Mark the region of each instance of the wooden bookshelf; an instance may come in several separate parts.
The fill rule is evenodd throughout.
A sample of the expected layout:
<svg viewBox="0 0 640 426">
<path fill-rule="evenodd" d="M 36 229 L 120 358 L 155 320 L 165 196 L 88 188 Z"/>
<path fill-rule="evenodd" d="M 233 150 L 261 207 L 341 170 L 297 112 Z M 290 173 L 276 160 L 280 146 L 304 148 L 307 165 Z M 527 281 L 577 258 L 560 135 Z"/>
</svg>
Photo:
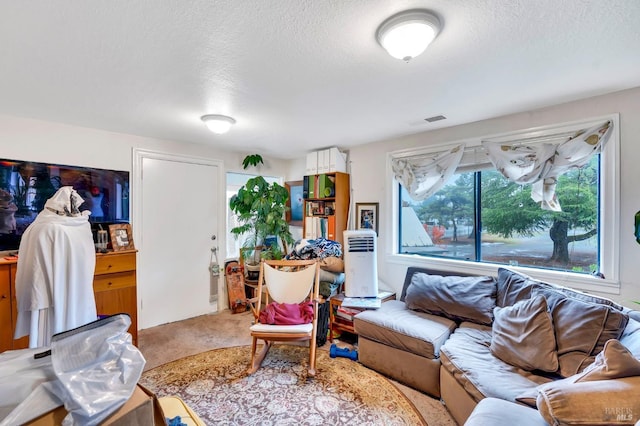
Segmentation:
<svg viewBox="0 0 640 426">
<path fill-rule="evenodd" d="M 303 182 L 303 193 L 304 201 L 303 212 L 304 216 L 303 227 L 303 236 L 307 239 L 313 239 L 321 237 L 343 243 L 343 232 L 347 226 L 350 195 L 349 175 L 341 172 L 333 172 L 322 174 L 305 176 Z"/>
</svg>

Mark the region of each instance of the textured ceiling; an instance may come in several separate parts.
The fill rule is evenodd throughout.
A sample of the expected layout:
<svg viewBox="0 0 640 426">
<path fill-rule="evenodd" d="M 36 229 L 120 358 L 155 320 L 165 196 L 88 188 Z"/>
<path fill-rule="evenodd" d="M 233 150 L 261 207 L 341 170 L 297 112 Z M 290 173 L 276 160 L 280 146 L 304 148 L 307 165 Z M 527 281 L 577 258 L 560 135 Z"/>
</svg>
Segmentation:
<svg viewBox="0 0 640 426">
<path fill-rule="evenodd" d="M 0 1 L 0 113 L 170 140 L 199 143 L 244 152 L 254 151 L 282 158 L 296 158 L 311 150 L 335 145 L 341 148 L 413 133 L 480 120 L 640 86 L 640 0 L 427 0 L 423 1 L 355 0 L 116 0 Z M 389 57 L 375 41 L 375 29 L 385 19 L 398 11 L 423 7 L 436 13 L 444 24 L 441 33 L 424 54 L 407 63 Z M 199 118 L 203 114 L 231 114 L 238 122 L 227 135 L 209 133 Z M 447 120 L 427 124 L 423 118 L 444 114 Z"/>
</svg>

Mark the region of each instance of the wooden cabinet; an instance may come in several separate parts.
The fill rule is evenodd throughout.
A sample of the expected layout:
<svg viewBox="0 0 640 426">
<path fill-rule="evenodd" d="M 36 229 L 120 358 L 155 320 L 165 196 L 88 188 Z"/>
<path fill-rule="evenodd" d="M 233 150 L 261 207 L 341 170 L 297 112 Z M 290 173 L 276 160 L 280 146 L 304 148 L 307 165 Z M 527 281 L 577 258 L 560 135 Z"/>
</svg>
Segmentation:
<svg viewBox="0 0 640 426">
<path fill-rule="evenodd" d="M 133 339 L 133 343 L 137 346 L 137 300 L 136 277 L 136 251 L 122 251 L 96 255 L 96 263 L 93 286 L 96 302 L 97 314 L 106 316 L 121 313 L 128 313 L 131 318 L 131 325 L 129 331 Z M 28 335 L 14 341 L 13 337 L 17 318 L 17 307 L 15 287 L 16 266 L 16 260 L 1 260 L 0 265 L 0 352 L 18 349 L 27 348 L 29 344 Z"/>
<path fill-rule="evenodd" d="M 0 264 L 0 352 L 7 350 L 13 350 L 27 348 L 29 343 L 28 336 L 13 340 L 13 336 L 17 319 L 17 307 L 15 287 L 16 265 L 15 260 L 2 260 Z"/>
<path fill-rule="evenodd" d="M 18 309 L 17 308 L 17 303 L 15 286 L 15 282 L 17 269 L 17 264 L 13 262 L 10 266 L 10 276 L 11 294 L 12 316 L 11 328 L 12 340 L 12 350 L 28 348 L 29 346 L 29 336 L 24 336 L 18 339 L 13 339 L 13 334 L 16 327 Z"/>
<path fill-rule="evenodd" d="M 137 299 L 136 276 L 136 251 L 127 251 L 125 252 L 115 252 L 97 255 L 94 279 L 94 290 L 98 315 L 111 315 L 121 313 L 128 313 L 131 318 L 131 325 L 128 332 L 132 335 L 134 345 L 137 345 Z"/>
<path fill-rule="evenodd" d="M 350 196 L 349 174 L 340 172 L 305 176 L 303 181 L 304 211 L 303 234 L 304 238 L 311 239 L 322 237 L 343 243 L 343 231 L 347 228 L 347 224 Z"/>
<path fill-rule="evenodd" d="M 11 296 L 10 273 L 10 265 L 6 264 L 7 265 L 0 265 L 0 347 L 0 352 L 12 348 L 12 329 L 12 309 Z"/>
</svg>

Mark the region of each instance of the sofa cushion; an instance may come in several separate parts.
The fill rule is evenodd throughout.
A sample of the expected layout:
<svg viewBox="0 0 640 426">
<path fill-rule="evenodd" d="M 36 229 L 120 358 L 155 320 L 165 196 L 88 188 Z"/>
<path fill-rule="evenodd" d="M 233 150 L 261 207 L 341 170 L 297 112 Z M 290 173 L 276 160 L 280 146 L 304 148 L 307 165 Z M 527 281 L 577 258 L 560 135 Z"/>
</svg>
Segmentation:
<svg viewBox="0 0 640 426">
<path fill-rule="evenodd" d="M 440 348 L 450 335 L 456 326 L 455 322 L 446 318 L 407 309 L 405 303 L 397 300 L 392 300 L 382 304 L 378 310 L 366 310 L 356 315 L 354 319 L 354 326 L 358 335 L 374 341 L 424 357 L 434 359 L 439 357 Z"/>
<path fill-rule="evenodd" d="M 594 362 L 585 369 L 576 382 L 600 380 L 613 379 L 634 376 L 640 376 L 640 360 L 636 359 L 618 340 L 612 340 L 606 342 L 603 350 L 596 357 Z"/>
<path fill-rule="evenodd" d="M 547 310 L 547 304 L 544 296 L 538 296 L 520 301 L 512 306 L 501 308 L 497 306 L 494 310 L 494 319 L 490 349 L 493 354 L 505 362 L 529 371 L 538 370 L 549 372 L 555 372 L 558 368 L 558 359 L 556 349 L 556 341 L 551 317 Z"/>
<path fill-rule="evenodd" d="M 464 388 L 472 398 L 478 401 L 486 397 L 495 397 L 514 402 L 516 397 L 530 389 L 534 389 L 539 385 L 550 381 L 553 379 L 526 371 L 500 360 L 492 354 L 489 348 L 491 341 L 491 327 L 465 322 L 460 325 L 442 347 L 440 352 L 442 365 Z"/>
<path fill-rule="evenodd" d="M 504 268 L 498 268 L 497 284 L 496 304 L 500 307 L 511 306 L 519 301 L 531 298 L 532 289 L 541 286 L 546 285 L 523 274 Z"/>
<path fill-rule="evenodd" d="M 489 425 L 494 426 L 511 426 L 515 425 L 522 426 L 549 426 L 542 417 L 534 409 L 500 399 L 496 398 L 486 398 L 480 401 L 464 424 L 464 426 L 485 426 Z"/>
<path fill-rule="evenodd" d="M 597 354 L 603 349 L 606 342 L 611 339 L 618 339 L 622 334 L 628 321 L 628 316 L 622 312 L 609 306 L 585 302 L 568 296 L 552 288 L 537 287 L 533 289 L 532 295 L 542 295 L 546 298 L 552 317 L 558 349 L 559 373 L 564 377 L 568 377 L 582 371 L 585 367 L 593 362 Z"/>
<path fill-rule="evenodd" d="M 566 295 L 585 302 L 606 305 L 619 310 L 624 310 L 622 306 L 609 299 L 592 295 L 569 288 L 548 283 L 536 280 L 522 273 L 513 271 L 506 268 L 498 268 L 496 305 L 501 307 L 512 305 L 521 300 L 530 298 L 534 288 L 552 288 Z"/>
<path fill-rule="evenodd" d="M 431 275 L 423 273 L 415 273 L 412 278 L 411 283 L 407 288 L 405 300 L 408 308 L 425 312 L 436 315 L 441 315 L 456 321 L 470 321 L 490 325 L 493 319 L 493 310 L 495 306 L 496 290 L 496 283 L 493 277 L 486 276 L 478 277 L 449 276 Z"/>
<path fill-rule="evenodd" d="M 603 350 L 596 356 L 595 361 L 582 372 L 564 379 L 544 384 L 535 389 L 529 389 L 518 396 L 515 400 L 530 406 L 535 407 L 539 390 L 543 390 L 549 387 L 563 386 L 574 383 L 601 380 L 609 380 L 627 377 L 640 376 L 640 361 L 633 356 L 619 341 L 614 340 L 607 341 Z"/>
<path fill-rule="evenodd" d="M 540 388 L 537 398 L 537 407 L 541 415 L 549 424 L 556 425 L 572 424 L 589 425 L 611 425 L 625 424 L 632 425 L 640 420 L 640 377 L 629 377 L 613 380 L 601 380 L 573 383 L 563 380 L 546 385 Z"/>
</svg>

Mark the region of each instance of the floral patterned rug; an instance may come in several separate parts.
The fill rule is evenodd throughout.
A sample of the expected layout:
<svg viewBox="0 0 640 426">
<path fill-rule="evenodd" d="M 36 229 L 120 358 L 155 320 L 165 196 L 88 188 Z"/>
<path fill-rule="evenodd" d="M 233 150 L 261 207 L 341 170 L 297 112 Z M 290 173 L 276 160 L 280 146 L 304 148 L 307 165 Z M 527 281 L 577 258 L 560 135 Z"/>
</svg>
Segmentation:
<svg viewBox="0 0 640 426">
<path fill-rule="evenodd" d="M 330 358 L 327 351 L 317 350 L 316 377 L 307 377 L 308 348 L 288 345 L 274 345 L 259 370 L 249 377 L 246 373 L 250 357 L 250 347 L 246 346 L 218 349 L 187 357 L 159 366 L 144 373 L 139 382 L 156 393 L 158 397 L 171 395 L 180 397 L 209 425 L 413 425 L 427 425 L 424 420 L 409 400 L 391 383 L 383 376 L 347 358 Z"/>
</svg>

